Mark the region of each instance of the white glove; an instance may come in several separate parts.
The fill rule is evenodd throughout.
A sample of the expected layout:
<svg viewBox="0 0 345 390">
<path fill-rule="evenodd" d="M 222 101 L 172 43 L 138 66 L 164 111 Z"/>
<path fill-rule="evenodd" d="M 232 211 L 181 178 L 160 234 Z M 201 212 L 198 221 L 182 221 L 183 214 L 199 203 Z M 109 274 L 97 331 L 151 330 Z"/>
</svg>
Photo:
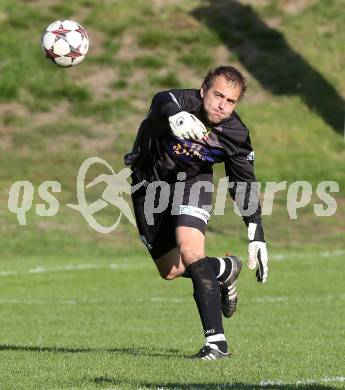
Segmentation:
<svg viewBox="0 0 345 390">
<path fill-rule="evenodd" d="M 169 124 L 172 131 L 175 136 L 179 138 L 186 139 L 201 139 L 207 134 L 207 130 L 203 123 L 196 117 L 192 114 L 185 111 L 182 111 L 178 113 L 169 117 Z"/>
<path fill-rule="evenodd" d="M 248 262 L 247 264 L 249 269 L 254 269 L 257 265 L 256 277 L 258 282 L 265 283 L 267 279 L 268 271 L 268 257 L 266 243 L 259 241 L 253 241 L 249 243 L 248 250 Z"/>
</svg>

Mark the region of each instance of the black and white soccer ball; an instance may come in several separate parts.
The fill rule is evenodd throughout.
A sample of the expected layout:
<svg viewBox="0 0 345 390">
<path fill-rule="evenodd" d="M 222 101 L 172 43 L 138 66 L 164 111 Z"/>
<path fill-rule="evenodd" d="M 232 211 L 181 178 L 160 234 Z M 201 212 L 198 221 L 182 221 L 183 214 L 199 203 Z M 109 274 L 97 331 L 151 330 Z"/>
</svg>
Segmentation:
<svg viewBox="0 0 345 390">
<path fill-rule="evenodd" d="M 59 20 L 50 24 L 45 30 L 41 40 L 43 49 L 47 58 L 51 59 L 56 65 L 63 67 L 70 67 L 79 64 L 85 57 L 88 51 L 89 45 L 89 39 L 86 30 L 81 25 L 74 21 L 70 20 Z"/>
</svg>

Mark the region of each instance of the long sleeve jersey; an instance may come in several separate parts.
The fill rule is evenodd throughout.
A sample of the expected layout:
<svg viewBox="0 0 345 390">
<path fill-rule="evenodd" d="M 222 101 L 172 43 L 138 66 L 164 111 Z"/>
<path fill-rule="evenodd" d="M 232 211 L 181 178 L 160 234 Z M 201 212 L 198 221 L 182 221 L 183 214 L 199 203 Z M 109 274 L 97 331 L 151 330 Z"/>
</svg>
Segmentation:
<svg viewBox="0 0 345 390">
<path fill-rule="evenodd" d="M 212 165 L 216 163 L 224 163 L 226 174 L 232 184 L 229 188 L 230 195 L 237 202 L 240 196 L 245 201 L 242 210 L 249 209 L 254 211 L 249 215 L 243 211 L 242 215 L 245 224 L 253 223 L 257 224 L 254 240 L 264 241 L 264 237 L 261 219 L 261 210 L 254 171 L 254 152 L 252 148 L 248 129 L 235 112 L 227 119 L 216 125 L 209 126 L 204 118 L 202 100 L 199 90 L 193 89 L 175 89 L 157 93 L 153 98 L 149 112 L 141 124 L 132 151 L 125 158 L 126 165 L 131 165 L 137 177 L 148 181 L 161 180 L 171 183 L 176 182 L 176 173 L 185 172 L 188 177 L 196 176 L 200 173 L 212 172 Z M 194 115 L 206 125 L 209 133 L 202 140 L 182 139 L 178 138 L 172 134 L 168 121 L 169 117 L 182 111 L 186 111 Z"/>
</svg>

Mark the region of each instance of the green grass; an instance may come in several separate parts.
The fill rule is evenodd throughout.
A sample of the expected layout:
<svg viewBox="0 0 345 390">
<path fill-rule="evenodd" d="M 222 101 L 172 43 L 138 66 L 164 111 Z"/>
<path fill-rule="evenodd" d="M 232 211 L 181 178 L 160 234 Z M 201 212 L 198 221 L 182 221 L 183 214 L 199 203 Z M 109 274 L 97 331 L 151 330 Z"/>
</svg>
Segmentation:
<svg viewBox="0 0 345 390">
<path fill-rule="evenodd" d="M 150 77 L 150 80 L 151 84 L 157 87 L 164 88 L 176 88 L 181 87 L 181 83 L 176 73 L 172 71 L 164 75 L 160 76 L 155 75 Z"/>
<path fill-rule="evenodd" d="M 140 35 L 138 40 L 139 46 L 146 48 L 155 48 L 159 46 L 163 46 L 166 42 L 168 42 L 170 38 L 170 34 L 168 32 L 160 30 L 161 29 L 153 29 L 151 30 L 147 30 L 142 34 Z"/>
<path fill-rule="evenodd" d="M 129 100 L 124 98 L 119 97 L 119 98 L 94 101 L 89 101 L 81 102 L 74 106 L 73 110 L 75 115 L 76 116 L 81 118 L 86 117 L 92 117 L 104 123 L 109 123 L 116 119 L 118 120 L 123 118 L 135 112 L 134 108 Z"/>
<path fill-rule="evenodd" d="M 192 49 L 189 53 L 182 56 L 181 59 L 182 63 L 186 64 L 187 65 L 203 71 L 214 66 L 214 59 L 206 52 L 201 48 L 203 47 L 197 47 L 196 49 Z"/>
<path fill-rule="evenodd" d="M 343 64 L 344 20 L 343 3 L 339 0 L 297 3 L 291 11 L 291 2 L 234 2 L 230 11 L 228 1 L 150 2 L 145 0 L 101 2 L 85 0 L 47 2 L 2 0 L 0 6 L 0 179 L 0 257 L 0 389 L 118 388 L 210 389 L 239 388 L 295 388 L 316 389 L 345 388 L 343 367 L 344 333 L 343 319 L 344 227 L 345 144 L 342 134 L 330 124 L 343 121 L 343 110 L 345 70 Z M 244 270 L 239 281 L 240 301 L 238 311 L 233 319 L 224 321 L 233 359 L 209 365 L 187 360 L 185 356 L 196 352 L 204 342 L 189 280 L 167 282 L 160 279 L 133 226 L 124 218 L 118 229 L 105 236 L 92 230 L 79 213 L 66 207 L 66 203 L 76 203 L 76 177 L 81 164 L 87 157 L 98 156 L 109 162 L 117 172 L 123 168 L 122 155 L 131 148 L 137 128 L 157 90 L 178 87 L 198 87 L 210 66 L 230 60 L 248 76 L 249 91 L 237 110 L 249 128 L 256 155 L 256 174 L 259 181 L 310 181 L 314 192 L 311 204 L 298 211 L 298 220 L 290 220 L 286 209 L 287 189 L 277 196 L 272 215 L 263 217 L 271 262 L 269 283 L 258 287 L 250 270 Z M 72 69 L 60 69 L 43 57 L 40 46 L 41 33 L 49 23 L 60 18 L 72 18 L 84 25 L 90 36 L 90 52 L 83 63 Z M 207 235 L 207 255 L 219 256 L 230 250 L 245 259 L 247 247 L 246 231 L 240 218 L 234 215 L 230 201 L 224 215 L 211 218 Z M 28 226 L 19 226 L 16 216 L 7 209 L 9 187 L 17 180 L 31 180 L 35 189 L 34 201 L 27 215 Z M 315 217 L 313 205 L 322 202 L 315 194 L 316 185 L 323 179 L 339 182 L 340 194 L 333 194 L 339 205 L 333 217 Z M 55 195 L 61 205 L 58 214 L 52 217 L 38 217 L 35 212 L 36 204 L 44 202 L 38 197 L 38 186 L 45 180 L 61 181 L 62 191 Z M 119 214 L 109 205 L 96 216 L 109 227 Z M 87 192 L 88 203 L 100 197 L 104 186 L 100 185 Z M 105 167 L 97 166 L 90 170 L 88 180 L 105 171 Z M 216 167 L 216 179 L 224 175 L 223 166 Z M 327 122 L 321 111 L 331 113 Z"/>
<path fill-rule="evenodd" d="M 342 274 L 344 270 L 344 255 L 321 258 L 326 265 L 320 274 L 320 267 L 316 266 L 313 252 L 289 254 L 282 260 L 274 260 L 274 255 L 283 255 L 272 253 L 270 279 L 266 286 L 257 285 L 252 272 L 244 269 L 239 284 L 240 299 L 238 311 L 232 319 L 223 321 L 233 356 L 230 360 L 211 363 L 189 361 L 185 358 L 196 351 L 203 343 L 197 312 L 193 300 L 190 280 L 167 282 L 160 279 L 151 261 L 140 252 L 136 256 L 86 257 L 57 256 L 13 257 L 3 260 L 2 270 L 19 273 L 0 277 L 2 292 L 0 303 L 1 319 L 0 335 L 1 339 L 0 352 L 2 362 L 0 370 L 0 386 L 7 389 L 68 388 L 106 388 L 131 389 L 142 388 L 211 389 L 231 387 L 258 388 L 264 382 L 276 382 L 275 388 L 288 388 L 300 381 L 313 381 L 317 386 L 330 385 L 334 388 L 342 388 L 344 383 L 331 378 L 344 376 L 342 361 L 344 333 L 342 315 L 344 300 Z"/>
<path fill-rule="evenodd" d="M 159 69 L 165 66 L 166 64 L 163 58 L 160 58 L 156 56 L 148 55 L 143 55 L 136 58 L 135 58 L 134 62 L 137 67 L 148 68 Z"/>
</svg>

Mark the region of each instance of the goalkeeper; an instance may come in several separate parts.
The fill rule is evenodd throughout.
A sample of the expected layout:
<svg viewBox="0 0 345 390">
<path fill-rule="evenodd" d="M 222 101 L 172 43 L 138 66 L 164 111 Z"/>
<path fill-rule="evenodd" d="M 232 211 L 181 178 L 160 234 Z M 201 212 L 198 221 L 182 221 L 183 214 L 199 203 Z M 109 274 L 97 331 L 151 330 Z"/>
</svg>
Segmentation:
<svg viewBox="0 0 345 390">
<path fill-rule="evenodd" d="M 268 271 L 268 262 L 259 199 L 253 165 L 254 155 L 248 130 L 234 110 L 246 91 L 245 79 L 237 69 L 231 66 L 221 66 L 207 73 L 200 89 L 177 89 L 159 92 L 153 98 L 149 112 L 141 124 L 132 151 L 125 156 L 125 165 L 131 165 L 133 185 L 145 180 L 146 184 L 131 195 L 139 233 L 163 278 L 171 280 L 181 276 L 191 278 L 194 290 L 194 297 L 199 313 L 205 337 L 205 344 L 194 357 L 205 360 L 213 360 L 230 356 L 222 322 L 222 314 L 228 318 L 235 312 L 238 298 L 236 284 L 243 263 L 235 256 L 210 257 L 205 254 L 205 233 L 212 205 L 213 175 L 212 167 L 214 163 L 224 163 L 231 196 L 236 202 L 241 196 L 244 201 L 242 216 L 248 232 L 248 267 L 257 268 L 256 275 L 258 282 L 265 283 Z M 153 205 L 159 204 L 159 195 L 167 197 L 167 206 L 164 211 L 153 213 L 153 222 L 147 215 L 145 203 L 153 195 L 147 191 L 148 184 L 158 181 L 168 183 L 169 192 L 161 190 L 155 197 Z M 177 195 L 183 187 L 182 197 Z M 246 210 L 253 210 L 248 216 Z"/>
</svg>

